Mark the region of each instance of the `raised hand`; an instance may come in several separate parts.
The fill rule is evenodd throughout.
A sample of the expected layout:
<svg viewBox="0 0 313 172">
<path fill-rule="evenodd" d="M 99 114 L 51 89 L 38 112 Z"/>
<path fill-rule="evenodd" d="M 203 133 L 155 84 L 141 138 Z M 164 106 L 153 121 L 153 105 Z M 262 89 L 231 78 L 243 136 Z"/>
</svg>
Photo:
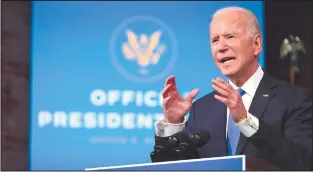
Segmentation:
<svg viewBox="0 0 313 172">
<path fill-rule="evenodd" d="M 172 123 L 181 123 L 184 117 L 187 113 L 191 107 L 192 105 L 193 100 L 199 92 L 199 89 L 195 89 L 190 92 L 186 99 L 183 99 L 178 93 L 174 76 L 170 76 L 166 79 L 164 87 L 162 91 L 163 101 L 163 107 L 165 118 L 165 122 Z"/>
<path fill-rule="evenodd" d="M 238 123 L 244 119 L 247 118 L 247 111 L 243 103 L 241 95 L 228 83 L 223 80 L 224 79 L 218 78 L 214 80 L 212 80 L 212 88 L 217 91 L 220 95 L 215 95 L 215 98 L 220 101 L 224 103 L 229 109 L 233 119 L 236 123 Z"/>
</svg>

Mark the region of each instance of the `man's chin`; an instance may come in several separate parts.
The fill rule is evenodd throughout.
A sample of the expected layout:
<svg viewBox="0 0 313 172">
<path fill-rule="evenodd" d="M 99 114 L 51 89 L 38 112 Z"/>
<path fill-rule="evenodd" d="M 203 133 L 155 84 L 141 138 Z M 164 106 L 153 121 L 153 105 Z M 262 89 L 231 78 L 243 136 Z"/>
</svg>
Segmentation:
<svg viewBox="0 0 313 172">
<path fill-rule="evenodd" d="M 230 69 L 226 70 L 223 70 L 221 71 L 223 75 L 229 78 L 230 77 L 234 76 L 236 72 L 233 70 L 228 70 Z"/>
</svg>

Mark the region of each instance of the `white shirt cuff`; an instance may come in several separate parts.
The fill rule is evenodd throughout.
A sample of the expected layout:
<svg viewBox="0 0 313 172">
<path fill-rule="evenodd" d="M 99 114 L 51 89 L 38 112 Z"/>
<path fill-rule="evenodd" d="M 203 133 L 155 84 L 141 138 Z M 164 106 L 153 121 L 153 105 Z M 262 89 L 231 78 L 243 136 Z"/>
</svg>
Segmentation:
<svg viewBox="0 0 313 172">
<path fill-rule="evenodd" d="M 258 131 L 259 127 L 259 122 L 258 118 L 257 118 L 251 114 L 249 113 L 248 112 L 247 118 L 243 120 L 237 124 L 236 125 L 246 137 L 250 137 Z"/>
<path fill-rule="evenodd" d="M 177 133 L 183 130 L 184 129 L 186 120 L 182 123 L 177 124 L 167 123 L 163 121 L 165 120 L 160 120 L 155 123 L 156 136 L 163 137 L 168 137 Z"/>
</svg>

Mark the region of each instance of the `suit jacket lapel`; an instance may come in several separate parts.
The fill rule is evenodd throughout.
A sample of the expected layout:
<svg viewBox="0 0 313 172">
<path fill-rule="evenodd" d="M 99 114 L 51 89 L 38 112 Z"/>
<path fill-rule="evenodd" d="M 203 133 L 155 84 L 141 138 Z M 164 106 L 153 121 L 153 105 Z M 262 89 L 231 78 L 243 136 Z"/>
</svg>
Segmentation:
<svg viewBox="0 0 313 172">
<path fill-rule="evenodd" d="M 263 114 L 263 113 L 271 99 L 273 98 L 275 94 L 275 89 L 273 89 L 277 86 L 276 83 L 273 78 L 269 75 L 265 73 L 257 89 L 253 99 L 251 105 L 249 109 L 249 113 L 258 118 L 259 120 Z M 241 154 L 244 147 L 248 139 L 248 138 L 241 133 L 238 145 L 236 152 L 236 154 Z"/>
</svg>

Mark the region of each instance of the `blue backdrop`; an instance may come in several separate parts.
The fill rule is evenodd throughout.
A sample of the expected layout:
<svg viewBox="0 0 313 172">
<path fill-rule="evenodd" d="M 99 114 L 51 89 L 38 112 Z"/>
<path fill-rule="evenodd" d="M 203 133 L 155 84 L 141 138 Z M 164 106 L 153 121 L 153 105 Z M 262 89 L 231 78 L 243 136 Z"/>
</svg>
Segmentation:
<svg viewBox="0 0 313 172">
<path fill-rule="evenodd" d="M 32 16 L 31 93 L 31 125 L 30 152 L 30 170 L 81 170 L 86 168 L 150 162 L 149 153 L 153 150 L 154 122 L 163 117 L 159 96 L 167 76 L 174 74 L 180 93 L 184 95 L 195 88 L 200 88 L 198 98 L 212 91 L 211 84 L 211 79 L 221 75 L 212 59 L 209 42 L 209 24 L 212 14 L 221 7 L 237 5 L 252 10 L 258 18 L 263 29 L 263 2 L 128 2 L 43 2 L 37 1 L 32 3 L 33 12 Z M 264 63 L 263 53 L 259 59 L 262 67 Z"/>
</svg>

